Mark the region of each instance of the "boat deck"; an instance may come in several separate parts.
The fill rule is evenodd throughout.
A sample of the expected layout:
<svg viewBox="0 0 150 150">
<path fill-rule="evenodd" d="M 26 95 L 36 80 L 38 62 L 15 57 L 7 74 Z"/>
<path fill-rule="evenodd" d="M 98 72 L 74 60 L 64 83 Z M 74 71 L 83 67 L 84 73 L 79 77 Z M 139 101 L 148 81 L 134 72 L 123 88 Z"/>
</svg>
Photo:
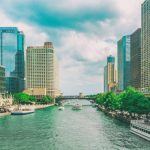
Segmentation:
<svg viewBox="0 0 150 150">
<path fill-rule="evenodd" d="M 131 123 L 133 125 L 147 130 L 150 131 L 150 124 L 149 123 L 145 123 L 144 120 L 132 120 Z"/>
</svg>

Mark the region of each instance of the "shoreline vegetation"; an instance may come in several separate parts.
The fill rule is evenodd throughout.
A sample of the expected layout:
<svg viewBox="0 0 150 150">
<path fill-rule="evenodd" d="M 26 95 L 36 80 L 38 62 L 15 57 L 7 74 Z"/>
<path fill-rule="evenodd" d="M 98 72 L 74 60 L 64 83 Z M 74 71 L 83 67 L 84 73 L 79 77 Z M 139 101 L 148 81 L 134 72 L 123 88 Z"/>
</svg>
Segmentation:
<svg viewBox="0 0 150 150">
<path fill-rule="evenodd" d="M 31 105 L 21 105 L 21 107 L 26 107 L 36 109 L 34 110 L 43 109 L 49 107 L 54 106 L 54 104 L 35 104 Z M 8 111 L 6 112 L 0 113 L 0 118 L 5 117 L 3 116 L 7 116 L 11 114 L 12 113 Z M 12 110 L 18 107 L 17 105 L 13 105 L 11 106 L 7 109 Z"/>
<path fill-rule="evenodd" d="M 40 99 L 36 99 L 36 97 L 23 93 L 16 93 L 18 94 L 14 94 L 13 97 L 13 102 L 12 104 L 7 106 L 8 105 L 4 105 L 0 107 L 0 118 L 4 116 L 10 115 L 11 113 L 11 111 L 15 110 L 13 109 L 18 109 L 18 107 L 23 107 L 37 109 L 42 109 L 48 107 L 53 106 L 55 102 L 54 98 L 53 98 L 49 96 L 44 96 L 39 100 Z"/>
<path fill-rule="evenodd" d="M 147 116 L 150 112 L 150 101 L 149 99 L 145 97 L 143 93 L 137 90 L 132 87 L 128 87 L 125 91 L 122 92 L 117 94 L 112 92 L 102 93 L 104 94 L 98 94 L 90 97 L 93 98 L 98 105 L 98 107 L 102 112 L 120 120 L 128 123 L 132 120 L 142 119 L 143 116 Z"/>
</svg>

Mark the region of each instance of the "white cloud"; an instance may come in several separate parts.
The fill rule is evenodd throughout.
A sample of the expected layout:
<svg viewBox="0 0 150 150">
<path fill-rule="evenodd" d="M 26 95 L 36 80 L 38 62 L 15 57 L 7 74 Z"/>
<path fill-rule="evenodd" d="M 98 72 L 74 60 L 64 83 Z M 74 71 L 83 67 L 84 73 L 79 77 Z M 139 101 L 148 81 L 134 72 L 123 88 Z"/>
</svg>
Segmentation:
<svg viewBox="0 0 150 150">
<path fill-rule="evenodd" d="M 116 42 L 120 39 L 122 35 L 130 34 L 140 26 L 140 18 L 141 4 L 144 0 L 124 0 L 126 1 L 118 0 L 89 0 L 85 1 L 77 0 L 66 0 L 65 2 L 63 0 L 59 1 L 55 1 L 52 5 L 54 9 L 67 9 L 72 11 L 84 8 L 101 6 L 106 5 L 111 6 L 116 9 L 116 12 L 118 12 L 118 16 L 115 18 L 105 20 L 101 20 L 93 22 L 88 21 L 84 24 L 81 23 L 84 30 L 77 31 L 77 29 L 60 29 L 48 27 L 44 28 L 37 25 L 33 26 L 30 24 L 23 22 L 14 20 L 11 16 L 8 17 L 1 9 L 0 14 L 0 26 L 17 26 L 21 30 L 23 30 L 26 36 L 26 45 L 40 45 L 44 42 L 49 40 L 54 42 L 54 46 L 58 55 L 60 59 L 59 65 L 60 63 L 61 85 L 62 90 L 66 94 L 78 94 L 78 92 L 93 93 L 99 92 L 103 90 L 103 68 L 106 62 L 106 57 L 111 54 L 116 56 L 117 50 Z"/>
</svg>

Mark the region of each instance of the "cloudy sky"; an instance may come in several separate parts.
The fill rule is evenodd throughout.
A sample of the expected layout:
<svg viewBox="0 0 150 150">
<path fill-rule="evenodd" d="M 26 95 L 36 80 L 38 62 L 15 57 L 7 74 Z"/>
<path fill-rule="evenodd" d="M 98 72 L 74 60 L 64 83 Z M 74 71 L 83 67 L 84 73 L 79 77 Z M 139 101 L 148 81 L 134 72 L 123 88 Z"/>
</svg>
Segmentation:
<svg viewBox="0 0 150 150">
<path fill-rule="evenodd" d="M 141 3 L 145 0 L 1 0 L 0 9 L 0 26 L 16 26 L 25 33 L 26 39 L 26 47 L 32 45 L 43 45 L 43 42 L 48 41 L 52 41 L 54 44 L 55 50 L 59 59 L 60 69 L 60 85 L 62 92 L 66 95 L 73 94 L 77 94 L 81 92 L 88 94 L 102 92 L 103 90 L 103 68 L 106 62 L 106 58 L 109 54 L 116 56 L 117 52 L 116 46 L 116 42 L 124 35 L 130 34 L 140 26 L 140 11 Z"/>
</svg>

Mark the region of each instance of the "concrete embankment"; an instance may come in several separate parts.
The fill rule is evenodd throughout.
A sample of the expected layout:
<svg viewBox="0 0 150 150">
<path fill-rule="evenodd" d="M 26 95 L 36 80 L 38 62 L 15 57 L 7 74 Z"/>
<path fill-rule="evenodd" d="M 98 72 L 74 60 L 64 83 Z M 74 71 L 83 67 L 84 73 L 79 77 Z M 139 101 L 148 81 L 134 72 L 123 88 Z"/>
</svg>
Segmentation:
<svg viewBox="0 0 150 150">
<path fill-rule="evenodd" d="M 46 108 L 52 106 L 54 106 L 54 104 L 49 104 L 47 105 L 34 105 L 33 108 L 36 109 L 41 109 Z M 32 106 L 32 105 L 31 104 L 31 106 Z"/>
<path fill-rule="evenodd" d="M 6 116 L 10 115 L 12 113 L 8 112 L 4 112 L 6 113 L 0 113 L 0 118 Z"/>
</svg>

